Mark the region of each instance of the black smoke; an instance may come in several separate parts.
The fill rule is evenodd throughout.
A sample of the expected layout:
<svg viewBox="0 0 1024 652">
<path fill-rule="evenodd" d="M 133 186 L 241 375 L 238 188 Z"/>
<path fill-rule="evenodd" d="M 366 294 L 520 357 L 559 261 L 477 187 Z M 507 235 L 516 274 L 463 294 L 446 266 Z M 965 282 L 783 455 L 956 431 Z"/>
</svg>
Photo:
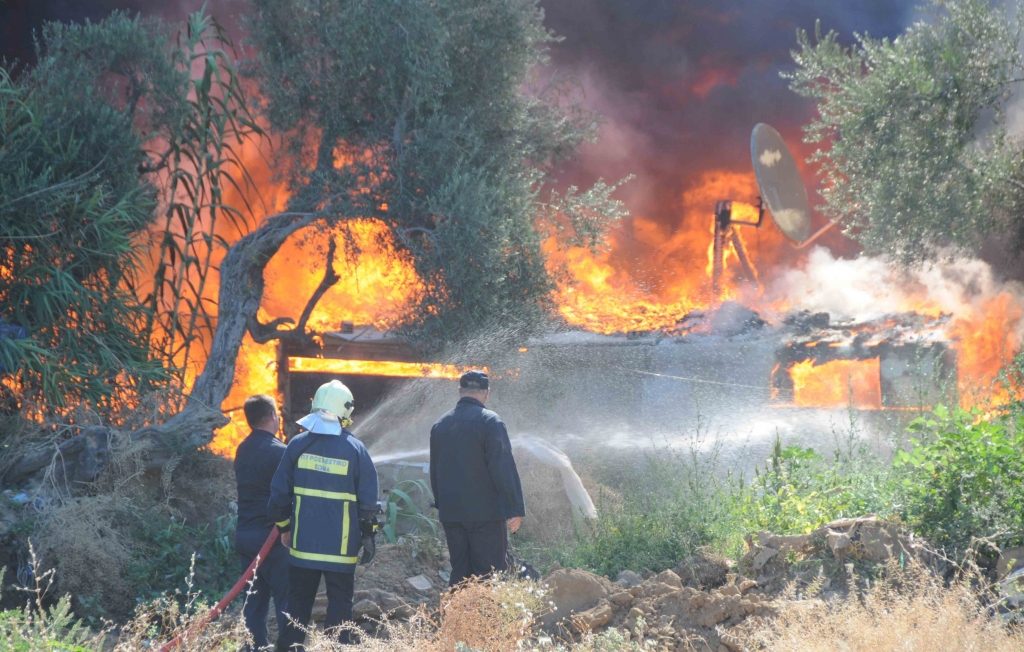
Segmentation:
<svg viewBox="0 0 1024 652">
<path fill-rule="evenodd" d="M 806 153 L 800 142 L 800 127 L 812 118 L 814 106 L 790 91 L 780 73 L 793 67 L 790 51 L 795 47 L 797 29 L 812 31 L 819 18 L 824 30 L 834 29 L 848 39 L 854 32 L 891 37 L 901 33 L 911 19 L 915 2 L 904 0 L 852 0 L 775 2 L 742 0 L 547 0 L 544 4 L 548 26 L 565 39 L 553 48 L 553 60 L 558 68 L 574 76 L 585 88 L 585 102 L 604 116 L 602 132 L 607 138 L 586 150 L 569 176 L 581 183 L 596 176 L 616 179 L 629 172 L 638 175 L 638 190 L 625 192 L 633 212 L 670 222 L 678 219 L 664 198 L 679 191 L 700 172 L 711 169 L 749 170 L 749 135 L 754 124 L 765 121 L 777 127 L 795 150 Z"/>
<path fill-rule="evenodd" d="M 555 69 L 582 89 L 583 104 L 603 116 L 599 142 L 586 148 L 563 172 L 564 180 L 586 186 L 596 178 L 617 179 L 632 172 L 637 179 L 621 192 L 632 212 L 669 224 L 679 219 L 667 197 L 676 195 L 703 171 L 713 169 L 749 170 L 748 139 L 752 126 L 761 121 L 775 125 L 800 155 L 808 152 L 800 144 L 800 127 L 812 117 L 813 105 L 792 93 L 779 73 L 792 67 L 791 53 L 797 28 L 813 30 L 816 20 L 847 37 L 856 32 L 893 37 L 904 29 L 913 15 L 914 0 L 847 0 L 778 2 L 741 0 L 542 0 L 548 27 L 564 39 L 551 48 Z M 78 21 L 100 19 L 117 9 L 178 20 L 203 5 L 201 0 L 9 0 L 0 3 L 0 55 L 31 64 L 33 35 L 45 20 Z M 207 4 L 211 13 L 237 36 L 246 0 L 217 0 Z"/>
</svg>

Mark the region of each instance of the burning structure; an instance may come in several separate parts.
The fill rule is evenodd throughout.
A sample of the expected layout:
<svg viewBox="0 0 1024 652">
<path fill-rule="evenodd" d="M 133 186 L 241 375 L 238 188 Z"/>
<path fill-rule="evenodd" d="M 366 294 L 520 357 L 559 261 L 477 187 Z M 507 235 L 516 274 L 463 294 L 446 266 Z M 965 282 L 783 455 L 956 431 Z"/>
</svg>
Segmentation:
<svg viewBox="0 0 1024 652">
<path fill-rule="evenodd" d="M 971 388 L 990 386 L 999 368 L 1017 348 L 1022 306 L 1011 287 L 997 284 L 986 264 L 974 261 L 908 275 L 890 270 L 882 260 L 833 258 L 824 248 L 812 249 L 802 265 L 787 269 L 774 263 L 803 248 L 831 226 L 811 234 L 809 206 L 795 162 L 774 130 L 759 124 L 751 143 L 763 206 L 723 199 L 755 184 L 743 175 L 717 176 L 688 203 L 701 200 L 711 223 L 703 238 L 706 264 L 695 274 L 668 273 L 675 298 L 632 301 L 628 291 L 608 299 L 615 274 L 601 262 L 602 253 L 547 246 L 551 265 L 560 266 L 563 281 L 553 296 L 565 326 L 550 335 L 527 341 L 509 358 L 482 360 L 514 383 L 505 396 L 545 396 L 548 404 L 562 406 L 555 414 L 524 416 L 563 429 L 639 416 L 647 423 L 672 423 L 721 405 L 754 412 L 767 406 L 878 409 L 925 408 L 939 403 L 973 405 Z M 355 224 L 348 235 L 337 236 L 341 262 L 354 282 L 332 287 L 310 314 L 309 323 L 322 334 L 312 342 L 263 345 L 247 341 L 240 359 L 238 380 L 226 407 L 241 402 L 245 395 L 276 386 L 287 414 L 302 414 L 311 389 L 330 375 L 341 376 L 360 397 L 362 413 L 415 379 L 453 379 L 462 371 L 458 366 L 426 358 L 388 329 L 402 322 L 422 285 L 414 270 L 372 220 Z M 308 253 L 317 243 L 308 238 L 287 245 L 266 269 L 268 277 L 290 280 L 269 285 L 263 309 L 267 315 L 297 313 L 296 300 L 314 293 L 318 275 Z M 213 443 L 214 449 L 229 453 L 244 427 L 225 428 Z M 760 227 L 750 254 L 740 227 Z M 337 327 L 337 315 L 361 325 Z M 357 248 L 340 249 L 345 239 L 357 238 Z M 765 222 L 765 208 L 779 227 L 777 231 Z"/>
</svg>

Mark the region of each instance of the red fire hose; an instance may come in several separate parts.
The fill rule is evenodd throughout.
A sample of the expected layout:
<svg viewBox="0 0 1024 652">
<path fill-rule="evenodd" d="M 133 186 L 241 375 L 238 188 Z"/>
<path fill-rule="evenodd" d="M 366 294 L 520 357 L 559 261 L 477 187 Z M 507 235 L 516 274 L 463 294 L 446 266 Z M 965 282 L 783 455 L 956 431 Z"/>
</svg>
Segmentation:
<svg viewBox="0 0 1024 652">
<path fill-rule="evenodd" d="M 170 652 L 180 646 L 183 638 L 187 638 L 199 632 L 221 615 L 226 608 L 241 592 L 243 588 L 249 584 L 259 566 L 266 558 L 280 534 L 278 528 L 274 526 L 259 551 L 256 557 L 233 586 L 211 610 L 201 619 L 190 626 L 184 634 L 180 634 L 161 647 L 159 652 Z"/>
</svg>

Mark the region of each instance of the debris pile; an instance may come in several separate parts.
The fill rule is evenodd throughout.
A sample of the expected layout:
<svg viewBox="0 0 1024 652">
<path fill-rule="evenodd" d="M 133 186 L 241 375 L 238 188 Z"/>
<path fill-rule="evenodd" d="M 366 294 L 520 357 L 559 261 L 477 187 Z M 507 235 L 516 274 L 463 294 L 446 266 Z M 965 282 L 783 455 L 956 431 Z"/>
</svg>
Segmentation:
<svg viewBox="0 0 1024 652">
<path fill-rule="evenodd" d="M 747 538 L 748 551 L 738 563 L 703 552 L 683 560 L 674 568 L 645 576 L 626 569 L 614 581 L 580 569 L 556 569 L 542 580 L 551 609 L 540 617 L 538 635 L 559 639 L 571 639 L 614 626 L 632 637 L 641 636 L 660 650 L 705 649 L 724 652 L 743 650 L 741 640 L 751 617 L 770 618 L 797 601 L 837 598 L 861 587 L 854 584 L 861 577 L 876 577 L 880 567 L 894 560 L 904 563 L 915 560 L 924 568 L 941 575 L 946 570 L 942 561 L 919 541 L 893 524 L 871 516 L 836 520 L 804 535 L 777 535 L 765 532 Z M 433 611 L 446 584 L 449 565 L 446 551 L 430 540 L 409 538 L 398 544 L 380 546 L 373 564 L 358 569 L 354 614 L 363 626 L 370 630 L 383 615 L 392 620 L 409 618 L 421 605 Z M 317 610 L 322 618 L 325 602 L 321 596 Z"/>
<path fill-rule="evenodd" d="M 548 634 L 570 636 L 615 626 L 656 642 L 659 650 L 701 649 L 739 651 L 742 626 L 749 617 L 771 617 L 798 597 L 827 599 L 847 594 L 858 577 L 874 576 L 872 569 L 894 560 L 908 562 L 912 559 L 935 572 L 942 572 L 941 561 L 920 542 L 894 524 L 874 517 L 839 519 L 805 535 L 783 536 L 763 532 L 748 539 L 748 551 L 738 564 L 708 556 L 696 556 L 683 561 L 675 568 L 645 578 L 626 570 L 613 582 L 578 569 L 555 571 L 545 579 L 554 610 L 541 621 Z"/>
</svg>

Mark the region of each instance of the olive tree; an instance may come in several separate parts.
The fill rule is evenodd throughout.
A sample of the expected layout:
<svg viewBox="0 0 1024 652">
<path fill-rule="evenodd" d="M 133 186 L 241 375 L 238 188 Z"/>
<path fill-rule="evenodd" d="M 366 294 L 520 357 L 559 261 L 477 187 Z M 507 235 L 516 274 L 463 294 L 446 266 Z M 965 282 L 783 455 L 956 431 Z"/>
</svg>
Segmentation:
<svg viewBox="0 0 1024 652">
<path fill-rule="evenodd" d="M 285 315 L 266 325 L 256 319 L 264 287 L 263 268 L 289 236 L 304 228 L 343 229 L 346 221 L 373 216 L 386 224 L 400 246 L 410 253 L 428 289 L 407 332 L 424 346 L 438 348 L 486 329 L 515 330 L 545 317 L 550 283 L 540 248 L 542 223 L 573 226 L 569 231 L 582 239 L 595 238 L 609 221 L 621 216 L 621 205 L 610 197 L 616 185 L 599 182 L 589 189 L 554 190 L 549 182 L 555 165 L 569 156 L 590 132 L 591 120 L 561 103 L 561 97 L 528 91 L 535 68 L 545 62 L 553 36 L 543 25 L 543 13 L 535 0 L 256 0 L 249 31 L 258 56 L 250 69 L 259 86 L 269 127 L 294 155 L 286 174 L 293 193 L 286 211 L 266 217 L 257 228 L 231 247 L 221 267 L 219 319 L 209 359 L 192 392 L 190 405 L 218 406 L 231 385 L 240 340 L 247 331 L 258 341 L 306 337 L 303 320 Z M 328 252 L 322 288 L 337 281 Z"/>
<path fill-rule="evenodd" d="M 1024 193 L 1018 180 L 1022 146 L 1006 134 L 1005 111 L 1012 92 L 1023 76 L 1019 18 L 983 0 L 938 0 L 921 11 L 926 16 L 894 40 L 857 34 L 852 45 L 844 46 L 836 32 L 798 33 L 798 49 L 792 53 L 797 68 L 787 75 L 794 91 L 815 101 L 818 115 L 806 128 L 806 141 L 817 146 L 811 160 L 820 164 L 825 215 L 835 220 L 870 253 L 886 254 L 904 262 L 920 261 L 944 250 L 975 247 L 985 235 L 1007 228 Z"/>
</svg>

